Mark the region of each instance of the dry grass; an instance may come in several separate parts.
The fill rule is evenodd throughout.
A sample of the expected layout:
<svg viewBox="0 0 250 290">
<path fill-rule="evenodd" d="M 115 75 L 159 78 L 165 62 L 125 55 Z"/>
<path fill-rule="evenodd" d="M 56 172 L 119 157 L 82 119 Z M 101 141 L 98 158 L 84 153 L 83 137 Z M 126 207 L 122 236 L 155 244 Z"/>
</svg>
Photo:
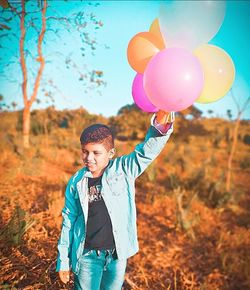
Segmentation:
<svg viewBox="0 0 250 290">
<path fill-rule="evenodd" d="M 214 182 L 223 186 L 223 172 L 225 171 L 228 151 L 223 137 L 216 148 L 209 137 L 191 135 L 187 142 L 173 136 L 160 156 L 148 171 L 139 178 L 137 185 L 138 232 L 140 248 L 140 252 L 129 260 L 123 290 L 136 289 L 169 289 L 173 290 L 188 289 L 219 289 L 242 290 L 250 288 L 250 257 L 249 253 L 250 241 L 250 224 L 249 169 L 240 167 L 240 162 L 247 156 L 248 146 L 240 142 L 235 161 L 233 174 L 234 190 L 233 194 L 237 196 L 237 200 L 229 200 L 220 205 L 206 202 L 207 195 L 202 191 Z M 77 145 L 77 139 L 72 137 L 69 132 L 63 131 L 64 138 L 55 133 L 53 138 L 46 140 L 41 136 L 32 137 L 33 147 L 27 152 L 23 151 L 18 135 L 11 147 L 3 144 L 0 165 L 0 183 L 1 187 L 0 198 L 1 207 L 0 226 L 0 289 L 72 289 L 72 283 L 66 286 L 59 282 L 55 269 L 57 250 L 57 241 L 59 236 L 61 221 L 60 215 L 64 200 L 64 190 L 69 176 L 81 166 Z M 119 154 L 130 152 L 136 142 L 133 141 L 123 142 L 119 141 L 117 145 Z M 16 243 L 10 238 L 15 234 L 13 224 L 22 229 Z M 206 120 L 204 126 L 211 132 L 215 126 Z M 205 175 L 199 180 L 195 173 L 203 169 Z M 176 178 L 177 188 L 173 182 L 167 183 L 169 176 Z M 16 210 L 18 206 L 24 214 L 17 217 Z M 221 135 L 225 128 L 220 127 L 220 121 L 216 120 Z M 190 185 L 191 178 L 196 179 L 195 185 Z M 243 127 L 242 135 L 246 134 L 247 126 Z M 214 192 L 223 193 L 219 187 Z M 60 140 L 61 146 L 56 145 Z M 209 198 L 222 198 L 214 196 Z M 213 204 L 218 206 L 207 206 Z"/>
</svg>

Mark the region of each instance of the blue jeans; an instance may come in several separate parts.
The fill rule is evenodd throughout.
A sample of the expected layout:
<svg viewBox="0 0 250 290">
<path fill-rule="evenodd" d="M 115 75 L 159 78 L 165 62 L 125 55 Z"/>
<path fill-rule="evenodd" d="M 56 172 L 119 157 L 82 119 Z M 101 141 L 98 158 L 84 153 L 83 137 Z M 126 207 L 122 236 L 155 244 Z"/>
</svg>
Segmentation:
<svg viewBox="0 0 250 290">
<path fill-rule="evenodd" d="M 127 260 L 122 260 L 114 259 L 111 252 L 108 252 L 104 250 L 98 252 L 94 250 L 87 250 L 85 249 L 82 256 L 80 260 L 80 269 L 78 275 L 75 275 L 74 284 L 74 289 L 77 290 L 121 290 L 124 279 Z"/>
</svg>

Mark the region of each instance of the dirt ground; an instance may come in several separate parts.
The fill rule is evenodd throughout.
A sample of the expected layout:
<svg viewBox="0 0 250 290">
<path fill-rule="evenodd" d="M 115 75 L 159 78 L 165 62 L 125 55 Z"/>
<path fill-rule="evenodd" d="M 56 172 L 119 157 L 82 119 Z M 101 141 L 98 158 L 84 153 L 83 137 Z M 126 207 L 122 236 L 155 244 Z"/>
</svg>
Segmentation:
<svg viewBox="0 0 250 290">
<path fill-rule="evenodd" d="M 250 221 L 250 199 L 248 189 L 249 172 L 245 171 L 244 174 L 235 174 L 234 179 L 244 190 L 237 203 L 228 202 L 225 206 L 213 208 L 207 206 L 198 198 L 194 198 L 185 218 L 185 229 L 178 222 L 178 204 L 175 197 L 175 191 L 168 192 L 159 184 L 155 184 L 153 179 L 145 185 L 143 177 L 137 182 L 137 199 L 138 233 L 140 249 L 139 253 L 129 259 L 123 289 L 127 290 L 132 289 L 209 289 L 222 289 L 238 290 L 250 289 L 250 233 L 249 229 Z M 55 268 L 57 252 L 57 245 L 61 224 L 61 211 L 64 201 L 64 190 L 70 175 L 81 166 L 75 162 L 73 154 L 66 149 L 40 149 L 33 149 L 23 157 L 7 149 L 2 152 L 0 171 L 0 201 L 1 205 L 0 226 L 0 289 L 71 289 L 73 284 L 73 276 L 69 285 L 60 284 Z M 159 180 L 164 179 L 160 175 Z"/>
</svg>

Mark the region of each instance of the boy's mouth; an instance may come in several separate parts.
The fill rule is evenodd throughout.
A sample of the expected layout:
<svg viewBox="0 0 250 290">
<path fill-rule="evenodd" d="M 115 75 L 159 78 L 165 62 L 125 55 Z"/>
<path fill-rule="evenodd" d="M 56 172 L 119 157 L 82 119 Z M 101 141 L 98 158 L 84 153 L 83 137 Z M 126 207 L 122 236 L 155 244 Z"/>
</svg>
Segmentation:
<svg viewBox="0 0 250 290">
<path fill-rule="evenodd" d="M 85 165 L 89 167 L 89 166 L 93 166 L 97 164 L 95 163 L 89 162 L 85 162 Z"/>
</svg>

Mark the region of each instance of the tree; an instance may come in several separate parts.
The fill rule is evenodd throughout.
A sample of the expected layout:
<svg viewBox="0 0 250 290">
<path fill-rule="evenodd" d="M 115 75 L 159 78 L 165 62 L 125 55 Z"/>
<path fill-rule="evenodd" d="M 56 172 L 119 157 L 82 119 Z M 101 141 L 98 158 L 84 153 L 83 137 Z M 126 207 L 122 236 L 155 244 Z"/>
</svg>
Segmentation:
<svg viewBox="0 0 250 290">
<path fill-rule="evenodd" d="M 232 118 L 232 112 L 229 108 L 227 111 L 228 112 L 226 112 L 229 119 L 230 121 Z"/>
<path fill-rule="evenodd" d="M 134 104 L 127 104 L 119 109 L 116 117 L 114 117 L 109 120 L 109 125 L 112 129 L 115 134 L 117 139 L 120 140 L 138 140 L 143 139 L 147 129 L 147 123 L 149 120 L 149 114 L 141 110 Z M 136 121 L 136 127 L 135 124 L 135 119 Z"/>
<path fill-rule="evenodd" d="M 93 13 L 86 13 L 84 9 L 78 12 L 73 12 L 69 15 L 60 16 L 59 11 L 63 5 L 74 5 L 72 4 L 46 0 L 28 1 L 24 0 L 11 2 L 6 0 L 0 0 L 1 9 L 0 24 L 0 34 L 1 42 L 0 51 L 2 50 L 1 66 L 6 68 L 3 72 L 8 81 L 17 81 L 9 75 L 8 67 L 12 64 L 15 65 L 20 63 L 22 80 L 21 81 L 22 96 L 24 107 L 22 121 L 22 127 L 24 147 L 29 148 L 30 120 L 30 114 L 32 106 L 35 101 L 41 102 L 40 94 L 38 100 L 38 94 L 40 87 L 44 95 L 43 98 L 49 98 L 53 103 L 53 90 L 59 90 L 51 77 L 46 78 L 44 74 L 45 64 L 54 61 L 44 52 L 48 46 L 48 40 L 52 41 L 51 34 L 55 36 L 63 45 L 62 32 L 66 31 L 70 34 L 76 30 L 81 40 L 80 50 L 83 59 L 88 48 L 94 53 L 97 43 L 95 39 L 91 38 L 86 28 L 90 22 L 96 30 L 104 24 L 97 20 Z M 100 70 L 90 70 L 85 67 L 84 71 L 79 68 L 79 64 L 74 60 L 71 53 L 65 57 L 60 51 L 57 51 L 61 58 L 65 58 L 66 67 L 76 72 L 79 76 L 78 81 L 86 81 L 84 84 L 86 88 L 93 89 L 93 85 L 99 87 L 106 83 L 102 80 L 103 74 Z M 14 53 L 10 54 L 15 42 L 18 42 L 19 50 L 18 54 Z M 83 9 L 87 5 L 98 5 L 92 2 L 89 3 L 83 2 Z M 50 37 L 45 38 L 48 33 Z"/>
<path fill-rule="evenodd" d="M 140 110 L 134 103 L 132 104 L 128 104 L 122 107 L 118 110 L 117 115 L 120 115 L 132 112 L 133 111 L 140 112 Z"/>
<path fill-rule="evenodd" d="M 8 110 L 10 108 L 9 105 L 7 105 L 5 101 L 3 96 L 1 94 L 0 97 L 0 111 L 4 111 L 6 108 Z"/>
<path fill-rule="evenodd" d="M 17 103 L 16 102 L 12 102 L 11 105 L 13 108 L 14 111 L 17 106 Z"/>
<path fill-rule="evenodd" d="M 191 106 L 186 109 L 179 112 L 178 111 L 178 115 L 183 119 L 186 119 L 188 115 L 189 116 L 192 118 L 199 119 L 202 115 L 202 111 L 197 108 L 193 105 Z"/>
<path fill-rule="evenodd" d="M 235 152 L 236 152 L 238 139 L 238 132 L 240 124 L 242 114 L 247 108 L 250 101 L 250 97 L 249 96 L 241 108 L 240 106 L 234 95 L 232 91 L 231 90 L 232 97 L 236 105 L 237 109 L 237 114 L 233 129 L 233 138 L 232 143 L 229 154 L 227 165 L 226 187 L 226 191 L 229 192 L 230 192 L 231 188 L 231 182 L 232 168 L 232 164 Z"/>
<path fill-rule="evenodd" d="M 208 112 L 207 113 L 211 116 L 213 116 L 211 115 L 215 112 L 214 111 L 210 109 L 206 111 Z"/>
</svg>

